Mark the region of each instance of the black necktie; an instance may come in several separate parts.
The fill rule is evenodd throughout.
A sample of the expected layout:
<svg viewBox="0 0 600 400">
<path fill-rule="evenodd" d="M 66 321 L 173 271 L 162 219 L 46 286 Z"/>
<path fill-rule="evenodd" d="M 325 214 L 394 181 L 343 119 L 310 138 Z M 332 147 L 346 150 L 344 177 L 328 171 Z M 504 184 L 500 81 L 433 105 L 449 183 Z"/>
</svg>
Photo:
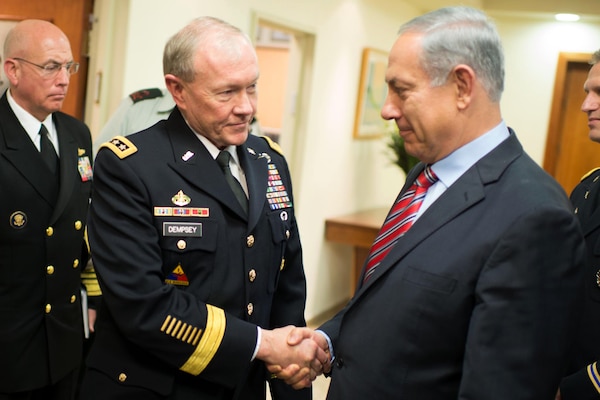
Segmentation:
<svg viewBox="0 0 600 400">
<path fill-rule="evenodd" d="M 49 138 L 49 134 L 44 124 L 41 124 L 41 127 L 39 131 L 40 139 L 40 153 L 43 159 L 46 163 L 53 174 L 56 174 L 58 168 L 58 164 L 59 160 L 57 154 L 53 145 Z"/>
<path fill-rule="evenodd" d="M 225 150 L 220 152 L 216 159 L 217 162 L 220 166 L 223 171 L 226 180 L 229 185 L 238 201 L 246 213 L 248 213 L 248 200 L 244 191 L 240 183 L 232 174 L 230 169 L 229 164 L 231 157 L 230 153 Z"/>
</svg>

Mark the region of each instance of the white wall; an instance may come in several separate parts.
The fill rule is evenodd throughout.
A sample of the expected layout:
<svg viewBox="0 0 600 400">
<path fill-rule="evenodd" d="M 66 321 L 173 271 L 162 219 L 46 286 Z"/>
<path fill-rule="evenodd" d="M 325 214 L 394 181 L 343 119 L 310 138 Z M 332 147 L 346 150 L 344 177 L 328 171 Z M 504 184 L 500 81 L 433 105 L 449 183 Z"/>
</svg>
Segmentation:
<svg viewBox="0 0 600 400">
<path fill-rule="evenodd" d="M 212 15 L 231 22 L 250 34 L 256 19 L 260 17 L 315 34 L 316 40 L 310 106 L 306 114 L 306 129 L 302 154 L 298 155 L 302 169 L 299 180 L 294 182 L 295 200 L 303 245 L 308 287 L 307 319 L 310 319 L 346 300 L 350 290 L 351 249 L 344 245 L 327 243 L 324 239 L 324 222 L 326 218 L 365 209 L 391 205 L 405 177 L 389 160 L 384 140 L 358 141 L 352 139 L 352 133 L 362 50 L 365 46 L 387 50 L 391 47 L 400 24 L 417 15 L 420 11 L 401 0 L 244 0 L 127 0 L 129 23 L 118 43 L 108 43 L 103 46 L 125 46 L 123 59 L 113 59 L 111 81 L 122 77 L 121 92 L 114 89 L 107 94 L 106 102 L 111 104 L 140 87 L 162 86 L 162 50 L 168 38 L 193 18 L 202 15 Z M 507 71 L 506 89 L 502 104 L 505 118 L 510 126 L 515 128 L 526 149 L 538 163 L 542 163 L 558 51 L 591 52 L 600 46 L 600 27 L 593 24 L 579 26 L 495 16 L 505 46 Z M 95 0 L 98 4 L 125 0 Z M 122 74 L 113 71 L 122 67 Z"/>
<path fill-rule="evenodd" d="M 544 156 L 557 64 L 559 52 L 573 52 L 592 53 L 600 48 L 600 24 L 596 21 L 576 23 L 557 22 L 539 19 L 497 15 L 494 18 L 503 41 L 506 61 L 506 84 L 502 104 L 504 117 L 508 124 L 515 129 L 526 150 L 536 162 L 542 165 Z M 583 102 L 584 93 L 582 88 L 581 97 Z"/>
</svg>

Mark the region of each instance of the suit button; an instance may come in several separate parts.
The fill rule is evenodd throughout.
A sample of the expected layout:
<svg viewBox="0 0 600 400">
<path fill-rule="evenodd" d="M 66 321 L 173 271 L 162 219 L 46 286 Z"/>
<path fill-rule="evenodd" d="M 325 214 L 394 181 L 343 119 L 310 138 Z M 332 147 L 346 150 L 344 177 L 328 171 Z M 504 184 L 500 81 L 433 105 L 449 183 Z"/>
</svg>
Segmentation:
<svg viewBox="0 0 600 400">
<path fill-rule="evenodd" d="M 52 275 L 55 271 L 55 269 L 52 265 L 48 265 L 47 268 L 47 273 L 48 275 Z"/>
<path fill-rule="evenodd" d="M 52 227 L 48 227 L 47 229 L 46 227 L 46 235 L 49 237 L 53 236 L 53 232 L 54 232 Z"/>
<path fill-rule="evenodd" d="M 70 303 L 74 303 L 76 300 L 76 296 L 74 295 L 72 295 L 70 299 Z"/>
<path fill-rule="evenodd" d="M 124 373 L 120 373 L 118 377 L 119 382 L 125 382 L 127 379 L 127 375 Z"/>
<path fill-rule="evenodd" d="M 185 240 L 179 240 L 177 243 L 177 245 L 178 249 L 183 250 L 187 247 L 187 244 Z"/>
<path fill-rule="evenodd" d="M 335 363 L 338 368 L 342 368 L 344 365 L 344 361 L 342 357 L 336 357 Z"/>
<path fill-rule="evenodd" d="M 83 225 L 81 221 L 77 220 L 76 222 L 75 220 L 74 226 L 76 230 L 81 230 Z"/>
<path fill-rule="evenodd" d="M 248 303 L 247 307 L 247 311 L 248 315 L 252 315 L 253 311 L 253 303 Z"/>
<path fill-rule="evenodd" d="M 599 288 L 600 286 L 600 268 L 596 273 L 595 278 L 596 276 L 596 283 Z"/>
<path fill-rule="evenodd" d="M 290 237 L 290 231 L 288 230 L 287 229 L 285 233 L 286 239 L 289 239 Z"/>
<path fill-rule="evenodd" d="M 79 264 L 79 259 L 75 259 L 73 263 L 73 268 L 77 268 Z"/>
<path fill-rule="evenodd" d="M 248 274 L 249 280 L 250 282 L 254 282 L 256 278 L 257 274 L 255 270 L 253 269 L 251 269 Z"/>
<path fill-rule="evenodd" d="M 247 247 L 249 248 L 253 247 L 254 243 L 255 243 L 255 239 L 253 235 L 249 235 L 247 238 Z"/>
<path fill-rule="evenodd" d="M 45 309 L 45 313 L 48 314 L 50 313 L 52 308 L 51 304 L 46 304 Z"/>
</svg>

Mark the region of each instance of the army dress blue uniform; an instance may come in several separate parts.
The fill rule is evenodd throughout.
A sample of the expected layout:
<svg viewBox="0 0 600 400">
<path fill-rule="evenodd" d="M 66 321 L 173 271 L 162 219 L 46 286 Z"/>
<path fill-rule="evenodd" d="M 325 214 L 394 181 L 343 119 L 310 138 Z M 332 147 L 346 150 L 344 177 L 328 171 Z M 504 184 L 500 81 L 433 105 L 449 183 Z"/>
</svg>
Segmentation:
<svg viewBox="0 0 600 400">
<path fill-rule="evenodd" d="M 81 274 L 87 260 L 87 251 L 84 240 L 85 224 L 92 184 L 92 149 L 89 129 L 80 121 L 59 111 L 52 114 L 59 140 L 60 162 L 58 182 L 42 159 L 38 150 L 10 107 L 5 92 L 0 102 L 0 394 L 29 391 L 54 384 L 81 366 L 83 327 L 80 290 L 82 282 Z"/>
<path fill-rule="evenodd" d="M 581 181 L 572 192 L 570 197 L 583 232 L 586 243 L 586 266 L 583 292 L 585 297 L 579 310 L 581 319 L 577 338 L 573 343 L 573 355 L 569 375 L 561 384 L 561 392 L 565 400 L 585 400 L 600 399 L 600 363 L 596 363 L 600 358 L 600 214 L 600 168 L 591 171 L 583 177 Z"/>
<path fill-rule="evenodd" d="M 103 293 L 103 306 L 99 309 L 95 342 L 87 361 L 87 373 L 106 378 L 106 385 L 87 378 L 83 385 L 84 398 L 244 399 L 265 399 L 265 383 L 269 375 L 261 361 L 251 361 L 257 341 L 257 325 L 266 328 L 305 324 L 304 313 L 306 290 L 299 235 L 294 214 L 290 177 L 285 159 L 268 140 L 251 135 L 237 151 L 248 184 L 249 210 L 247 217 L 224 178 L 223 172 L 206 148 L 186 124 L 179 110 L 175 109 L 169 117 L 144 131 L 126 137 L 116 137 L 97 153 L 95 171 L 95 189 L 90 212 L 89 231 L 92 256 Z M 280 381 L 273 381 L 274 399 L 310 399 L 310 390 L 295 391 Z"/>
</svg>

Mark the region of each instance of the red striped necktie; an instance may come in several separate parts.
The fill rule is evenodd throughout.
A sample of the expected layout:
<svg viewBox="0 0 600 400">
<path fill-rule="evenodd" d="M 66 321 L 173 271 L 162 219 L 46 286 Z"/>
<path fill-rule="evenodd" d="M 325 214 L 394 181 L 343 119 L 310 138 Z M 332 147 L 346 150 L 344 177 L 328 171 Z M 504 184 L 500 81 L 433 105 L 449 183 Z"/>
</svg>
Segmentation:
<svg viewBox="0 0 600 400">
<path fill-rule="evenodd" d="M 420 207 L 426 195 L 428 188 L 436 182 L 438 178 L 428 165 L 421 173 L 410 187 L 395 203 L 383 224 L 381 229 L 372 246 L 368 257 L 363 283 L 368 280 L 381 262 L 398 240 L 401 237 L 407 232 L 414 222 Z"/>
</svg>

